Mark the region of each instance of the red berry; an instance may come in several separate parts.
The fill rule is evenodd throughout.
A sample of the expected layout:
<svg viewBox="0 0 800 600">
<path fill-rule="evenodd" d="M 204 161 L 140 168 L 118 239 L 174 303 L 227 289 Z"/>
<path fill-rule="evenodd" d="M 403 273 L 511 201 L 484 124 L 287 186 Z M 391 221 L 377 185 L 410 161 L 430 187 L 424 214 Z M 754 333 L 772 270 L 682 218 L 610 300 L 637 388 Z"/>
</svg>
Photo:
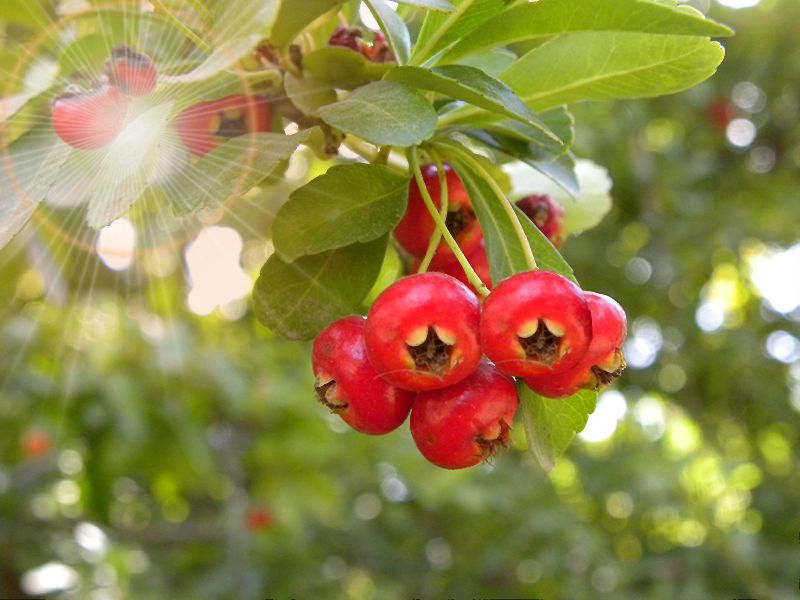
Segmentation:
<svg viewBox="0 0 800 600">
<path fill-rule="evenodd" d="M 109 85 L 104 84 L 93 90 L 89 91 L 73 88 L 53 101 L 52 108 L 52 124 L 55 131 L 64 142 L 75 148 L 84 150 L 101 148 L 114 140 L 123 126 L 127 111 L 127 100 L 117 89 Z"/>
<path fill-rule="evenodd" d="M 480 318 L 480 304 L 474 293 L 456 279 L 440 273 L 425 273 L 403 277 L 381 293 L 369 310 L 365 336 L 368 356 L 380 376 L 395 386 L 414 391 L 438 389 L 452 385 L 466 378 L 476 369 L 481 357 L 478 330 Z"/>
<path fill-rule="evenodd" d="M 488 289 L 492 289 L 492 283 L 488 260 L 483 240 L 481 240 L 478 246 L 470 253 L 466 255 L 468 261 L 484 284 Z M 444 273 L 457 279 L 475 291 L 469 282 L 464 270 L 458 262 L 432 260 L 428 270 Z M 413 271 L 417 271 L 422 259 L 417 259 L 414 264 Z"/>
<path fill-rule="evenodd" d="M 362 33 L 361 29 L 357 28 L 350 28 L 343 25 L 338 25 L 328 41 L 328 45 L 333 46 L 337 46 L 349 48 L 357 52 L 362 52 L 363 42 L 361 41 Z"/>
<path fill-rule="evenodd" d="M 388 44 L 384 35 L 380 32 L 375 32 L 373 42 L 370 46 L 362 47 L 361 52 L 367 59 L 373 62 L 391 62 L 395 60 L 395 58 Z"/>
<path fill-rule="evenodd" d="M 315 340 L 312 352 L 312 364 L 316 379 L 315 388 L 322 403 L 339 416 L 354 429 L 363 433 L 376 435 L 388 433 L 401 425 L 407 417 L 414 399 L 414 393 L 396 388 L 380 378 L 367 359 L 364 338 L 364 332 L 366 321 L 363 317 L 353 316 L 336 321 L 319 334 Z"/>
<path fill-rule="evenodd" d="M 27 458 L 34 459 L 41 459 L 48 455 L 52 448 L 52 444 L 48 434 L 39 430 L 31 430 L 26 433 L 23 438 L 21 444 L 23 453 Z"/>
<path fill-rule="evenodd" d="M 246 515 L 246 524 L 247 528 L 253 531 L 262 531 L 271 528 L 274 523 L 274 515 L 269 510 L 262 508 L 255 508 L 248 511 Z"/>
<path fill-rule="evenodd" d="M 179 134 L 186 147 L 196 155 L 203 156 L 229 139 L 249 133 L 270 131 L 271 123 L 271 109 L 269 103 L 263 97 L 242 95 L 233 95 L 220 99 L 196 104 L 186 109 L 178 115 L 175 122 Z"/>
<path fill-rule="evenodd" d="M 560 246 L 563 242 L 563 235 L 562 222 L 564 211 L 560 204 L 549 195 L 543 195 L 533 194 L 517 201 L 516 204 L 551 242 L 556 247 Z"/>
<path fill-rule="evenodd" d="M 482 232 L 464 185 L 449 165 L 444 165 L 448 190 L 448 210 L 446 225 L 460 247 L 465 254 L 471 253 L 478 245 L 482 238 Z M 431 237 L 435 229 L 435 224 L 424 202 L 416 181 L 412 180 L 409 192 L 409 198 L 406 212 L 394 232 L 396 239 L 405 250 L 415 257 L 424 257 Z M 422 168 L 423 179 L 437 209 L 441 204 L 439 179 L 436 166 L 431 164 Z M 456 261 L 455 256 L 443 240 L 435 252 L 435 258 L 440 264 Z"/>
<path fill-rule="evenodd" d="M 716 100 L 708 107 L 707 112 L 709 120 L 719 129 L 725 130 L 730 123 L 736 118 L 737 112 L 735 106 L 727 99 L 723 97 Z"/>
<path fill-rule="evenodd" d="M 544 396 L 555 398 L 567 397 L 583 389 L 599 390 L 619 376 L 625 367 L 625 363 L 621 348 L 626 336 L 626 318 L 624 310 L 616 301 L 607 296 L 592 292 L 586 292 L 584 296 L 591 313 L 592 323 L 592 339 L 586 352 L 577 365 L 561 373 L 528 378 L 524 380 L 531 389 Z"/>
<path fill-rule="evenodd" d="M 518 404 L 517 392 L 513 381 L 499 372 L 490 362 L 484 360 L 473 374 L 455 385 L 442 389 L 419 393 L 411 413 L 410 428 L 412 436 L 417 446 L 426 459 L 438 466 L 449 469 L 456 469 L 472 466 L 491 456 L 498 446 L 505 446 Z"/>
<path fill-rule="evenodd" d="M 109 64 L 108 73 L 112 84 L 125 94 L 129 96 L 146 96 L 156 88 L 157 72 L 155 65 L 148 55 L 134 51 L 126 45 L 117 45 L 112 50 L 112 56 Z"/>
<path fill-rule="evenodd" d="M 523 377 L 539 376 L 563 371 L 575 365 L 587 350 L 591 337 L 591 314 L 581 289 L 569 280 L 553 272 L 540 270 L 516 274 L 498 284 L 484 302 L 481 320 L 481 342 L 485 353 L 505 374 Z"/>
</svg>

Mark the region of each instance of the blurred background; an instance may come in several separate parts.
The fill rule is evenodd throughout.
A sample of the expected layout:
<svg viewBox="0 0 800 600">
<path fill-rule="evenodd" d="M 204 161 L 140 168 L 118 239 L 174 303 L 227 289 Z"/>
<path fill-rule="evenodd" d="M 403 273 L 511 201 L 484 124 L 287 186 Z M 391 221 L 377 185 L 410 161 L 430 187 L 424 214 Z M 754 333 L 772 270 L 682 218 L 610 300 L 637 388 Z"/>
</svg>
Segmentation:
<svg viewBox="0 0 800 600">
<path fill-rule="evenodd" d="M 374 439 L 352 432 L 314 400 L 308 344 L 282 342 L 256 323 L 250 311 L 248 292 L 267 251 L 263 234 L 285 189 L 249 196 L 214 226 L 194 231 L 183 245 L 160 245 L 131 218 L 118 220 L 81 249 L 39 222 L 0 253 L 0 598 L 121 598 L 471 598 L 475 597 L 588 598 L 797 598 L 800 573 L 800 141 L 800 47 L 797 42 L 800 3 L 795 0 L 700 0 L 691 4 L 737 29 L 718 75 L 688 93 L 655 100 L 574 106 L 578 127 L 575 152 L 610 169 L 615 207 L 599 227 L 567 242 L 563 251 L 584 286 L 616 297 L 629 313 L 628 370 L 613 390 L 604 393 L 589 423 L 551 473 L 545 475 L 526 451 L 519 426 L 511 449 L 491 464 L 460 472 L 445 472 L 426 463 L 414 448 L 406 427 Z M 288 166 L 287 182 L 323 168 L 309 155 L 297 155 Z M 2 58 L 15 52 L 11 25 L 1 37 Z"/>
</svg>

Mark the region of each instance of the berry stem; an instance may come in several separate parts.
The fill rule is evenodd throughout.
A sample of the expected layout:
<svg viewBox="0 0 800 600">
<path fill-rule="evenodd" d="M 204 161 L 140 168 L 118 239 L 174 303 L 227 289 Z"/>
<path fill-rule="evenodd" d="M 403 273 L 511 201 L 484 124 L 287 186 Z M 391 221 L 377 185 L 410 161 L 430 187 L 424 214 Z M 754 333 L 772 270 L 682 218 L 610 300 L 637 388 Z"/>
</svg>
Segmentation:
<svg viewBox="0 0 800 600">
<path fill-rule="evenodd" d="M 448 195 L 448 188 L 446 175 L 443 170 L 443 166 L 441 160 L 437 155 L 431 154 L 436 164 L 440 187 L 440 216 L 442 220 L 446 220 L 449 202 Z M 442 237 L 441 232 L 437 226 L 432 235 L 425 255 L 419 266 L 418 273 L 423 273 L 427 271 Z"/>
<path fill-rule="evenodd" d="M 460 148 L 453 145 L 447 144 L 446 149 L 454 154 L 480 177 L 485 181 L 500 202 L 512 225 L 524 255 L 529 270 L 537 270 L 538 268 L 532 249 L 516 212 L 512 203 L 494 179 L 474 157 L 468 152 Z"/>
<path fill-rule="evenodd" d="M 373 164 L 382 164 L 404 175 L 408 175 L 408 165 L 402 160 L 401 156 L 391 152 L 391 147 L 387 153 L 386 147 L 378 148 L 360 139 L 348 135 L 344 142 L 344 146 L 356 154 Z"/>
<path fill-rule="evenodd" d="M 425 204 L 440 233 L 463 269 L 471 285 L 484 297 L 489 296 L 489 291 L 483 283 L 468 261 L 452 235 L 447 228 L 444 220 L 438 212 L 425 184 L 420 167 L 417 147 L 411 147 L 407 154 L 410 167 L 420 191 Z"/>
</svg>

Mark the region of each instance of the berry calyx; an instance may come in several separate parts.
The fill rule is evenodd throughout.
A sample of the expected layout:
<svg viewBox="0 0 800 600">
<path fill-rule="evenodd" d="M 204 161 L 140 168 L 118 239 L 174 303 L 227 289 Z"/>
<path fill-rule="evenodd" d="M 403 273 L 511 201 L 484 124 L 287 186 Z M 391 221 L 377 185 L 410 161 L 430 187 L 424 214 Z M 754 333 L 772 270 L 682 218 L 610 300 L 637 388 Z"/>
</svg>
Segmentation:
<svg viewBox="0 0 800 600">
<path fill-rule="evenodd" d="M 474 293 L 463 284 L 452 277 L 439 273 L 423 273 L 402 278 L 383 291 L 373 304 L 368 314 L 365 336 L 368 356 L 373 366 L 383 379 L 395 386 L 412 391 L 432 390 L 450 386 L 466 378 L 477 368 L 481 358 L 478 330 L 480 319 L 480 304 Z"/>
<path fill-rule="evenodd" d="M 102 84 L 95 89 L 87 91 L 75 86 L 70 86 L 66 92 L 55 99 L 52 104 L 52 125 L 57 135 L 66 143 L 75 148 L 85 150 L 96 149 L 106 146 L 114 140 L 124 124 L 127 112 L 127 99 L 114 87 L 106 84 Z"/>
<path fill-rule="evenodd" d="M 157 70 L 151 58 L 145 54 L 136 52 L 126 45 L 117 45 L 112 50 L 111 58 L 108 65 L 108 75 L 112 84 L 125 94 L 129 96 L 147 96 L 155 89 L 157 81 Z"/>
<path fill-rule="evenodd" d="M 563 243 L 564 237 L 562 223 L 564 210 L 560 204 L 548 194 L 533 194 L 519 200 L 515 203 L 537 227 L 551 242 L 555 247 L 559 247 Z"/>
<path fill-rule="evenodd" d="M 362 317 L 354 316 L 338 320 L 321 332 L 314 341 L 312 352 L 312 365 L 315 378 L 315 389 L 320 401 L 332 412 L 337 414 L 354 429 L 363 433 L 375 435 L 388 433 L 401 425 L 407 417 L 414 399 L 412 392 L 396 388 L 379 377 L 367 358 L 364 337 L 366 320 Z"/>
<path fill-rule="evenodd" d="M 395 58 L 390 48 L 384 35 L 380 32 L 376 32 L 371 45 L 362 47 L 361 52 L 370 61 L 378 63 L 383 62 L 391 62 L 395 60 Z"/>
<path fill-rule="evenodd" d="M 411 413 L 410 430 L 416 445 L 425 458 L 437 466 L 449 469 L 457 469 L 472 466 L 491 457 L 500 446 L 505 448 L 518 404 L 517 392 L 513 381 L 499 372 L 493 364 L 484 359 L 473 374 L 455 385 L 442 389 L 419 393 Z"/>
<path fill-rule="evenodd" d="M 448 209 L 445 224 L 464 254 L 469 254 L 477 247 L 482 239 L 482 231 L 463 183 L 449 165 L 445 164 L 442 169 L 445 171 L 448 191 Z M 420 258 L 425 256 L 430 239 L 434 232 L 436 225 L 426 206 L 416 180 L 412 180 L 409 190 L 409 196 L 406 212 L 394 231 L 395 237 L 401 246 L 411 255 Z M 428 164 L 421 168 L 423 180 L 436 208 L 441 207 L 441 192 L 436 165 Z M 455 256 L 446 243 L 441 241 L 434 255 L 434 259 L 440 264 L 448 262 L 457 262 Z"/>
<path fill-rule="evenodd" d="M 258 96 L 233 95 L 216 100 L 198 103 L 186 109 L 177 116 L 175 123 L 180 137 L 186 147 L 193 153 L 199 156 L 203 156 L 229 139 L 250 133 L 270 131 L 271 123 L 271 108 L 266 99 Z"/>
<path fill-rule="evenodd" d="M 607 296 L 593 292 L 586 292 L 584 296 L 591 313 L 592 323 L 592 339 L 586 352 L 577 365 L 561 373 L 536 377 L 525 378 L 525 383 L 533 390 L 541 395 L 553 398 L 561 398 L 569 396 L 583 389 L 598 390 L 608 385 L 621 374 L 626 365 L 621 348 L 626 336 L 626 318 L 624 310 L 615 300 Z"/>
<path fill-rule="evenodd" d="M 569 280 L 553 272 L 540 270 L 519 273 L 499 283 L 484 302 L 481 320 L 481 342 L 485 353 L 503 373 L 515 376 L 530 377 L 561 372 L 577 364 L 588 348 L 592 333 L 591 314 L 581 289 Z"/>
</svg>

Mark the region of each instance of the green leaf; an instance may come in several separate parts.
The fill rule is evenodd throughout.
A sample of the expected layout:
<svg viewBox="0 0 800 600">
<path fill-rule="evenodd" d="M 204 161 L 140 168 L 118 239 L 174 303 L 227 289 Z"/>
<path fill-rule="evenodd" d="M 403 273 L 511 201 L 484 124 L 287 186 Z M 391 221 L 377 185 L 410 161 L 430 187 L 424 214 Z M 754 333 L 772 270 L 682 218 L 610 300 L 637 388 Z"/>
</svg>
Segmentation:
<svg viewBox="0 0 800 600">
<path fill-rule="evenodd" d="M 564 399 L 550 399 L 542 397 L 531 390 L 520 380 L 517 384 L 521 404 L 523 424 L 527 437 L 529 450 L 545 471 L 550 471 L 576 434 L 583 430 L 590 414 L 594 412 L 597 402 L 597 392 L 583 391 Z"/>
<path fill-rule="evenodd" d="M 55 17 L 55 15 L 51 15 L 44 9 L 45 3 L 28 0 L 3 0 L 2 9 L 0 13 L 0 22 L 20 25 L 38 30 L 43 29 L 49 25 Z"/>
<path fill-rule="evenodd" d="M 450 12 L 456 9 L 448 0 L 395 0 L 402 4 L 407 4 L 420 7 L 427 8 L 427 9 L 445 12 Z"/>
<path fill-rule="evenodd" d="M 513 221 L 487 182 L 456 154 L 448 154 L 447 145 L 438 146 L 447 156 L 447 161 L 452 164 L 465 186 L 483 231 L 492 280 L 497 283 L 516 273 L 529 270 L 528 265 L 516 234 Z M 574 274 L 569 265 L 536 226 L 520 211 L 514 207 L 539 267 L 556 272 L 575 281 Z"/>
<path fill-rule="evenodd" d="M 301 258 L 291 263 L 286 262 L 276 253 L 269 258 L 263 267 L 254 288 L 254 304 L 256 317 L 275 333 L 292 340 L 311 339 L 334 320 L 357 313 L 361 302 L 369 292 L 380 271 L 388 240 L 387 235 L 365 244 L 356 244 L 335 250 Z"/>
<path fill-rule="evenodd" d="M 497 48 L 489 51 L 477 54 L 468 57 L 458 62 L 461 64 L 478 68 L 493 77 L 497 77 L 514 63 L 518 57 L 514 53 L 502 48 Z"/>
<path fill-rule="evenodd" d="M 575 172 L 575 162 L 571 155 L 566 154 L 553 161 L 549 162 L 537 161 L 526 161 L 526 164 L 536 170 L 543 175 L 567 194 L 572 199 L 577 198 L 581 190 L 580 184 Z"/>
<path fill-rule="evenodd" d="M 348 48 L 336 47 L 326 47 L 315 50 L 303 58 L 303 70 L 317 80 L 341 89 L 354 89 L 382 78 L 387 71 L 395 66 L 391 63 L 374 63 L 366 59 L 363 55 Z"/>
<path fill-rule="evenodd" d="M 434 56 L 464 36 L 477 30 L 486 21 L 500 12 L 509 4 L 509 0 L 452 0 L 455 10 L 448 13 L 429 12 L 426 16 L 417 39 L 410 63 L 414 65 L 421 65 Z"/>
<path fill-rule="evenodd" d="M 379 81 L 354 90 L 345 100 L 319 108 L 321 118 L 330 125 L 345 132 L 354 134 L 374 144 L 404 147 L 420 144 L 434 133 L 437 116 L 431 104 L 418 92 L 412 88 L 401 83 L 392 81 Z"/>
<path fill-rule="evenodd" d="M 331 167 L 327 172 L 292 193 L 289 199 L 278 212 L 273 225 L 273 241 L 276 249 L 285 260 L 290 261 L 302 256 L 339 248 L 358 242 L 369 242 L 390 232 L 403 217 L 408 197 L 409 179 L 384 166 L 355 163 Z"/>
<path fill-rule="evenodd" d="M 6 245 L 28 221 L 45 195 L 49 187 L 58 176 L 61 167 L 70 153 L 70 147 L 59 140 L 49 127 L 44 126 L 33 130 L 18 140 L 8 148 L 7 154 L 0 156 L 0 248 Z"/>
<path fill-rule="evenodd" d="M 535 116 L 521 99 L 505 84 L 486 74 L 477 68 L 463 65 L 452 65 L 430 69 L 410 66 L 393 69 L 386 74 L 384 79 L 402 82 L 415 87 L 433 91 L 455 99 L 463 100 L 473 105 L 520 120 L 539 130 L 553 141 L 560 144 L 560 140 Z"/>
<path fill-rule="evenodd" d="M 382 0 L 364 0 L 384 33 L 397 62 L 400 65 L 407 63 L 409 58 L 411 45 L 410 35 L 407 27 L 403 19 Z"/>
<path fill-rule="evenodd" d="M 337 101 L 337 96 L 334 88 L 329 84 L 323 83 L 311 77 L 298 77 L 290 72 L 286 72 L 284 79 L 284 87 L 287 95 L 291 102 L 305 114 L 314 117 L 319 117 L 318 109 L 323 106 Z"/>
<path fill-rule="evenodd" d="M 268 176 L 280 162 L 290 157 L 300 145 L 309 139 L 316 129 L 309 129 L 290 136 L 274 133 L 255 133 L 233 138 L 201 158 L 169 185 L 169 192 L 174 198 L 174 211 L 179 214 L 185 214 L 206 206 L 214 206 L 222 204 L 234 194 L 241 195 Z"/>
<path fill-rule="evenodd" d="M 712 75 L 724 57 L 724 50 L 718 43 L 696 37 L 631 33 L 576 33 L 557 37 L 526 54 L 502 74 L 501 78 L 536 112 L 563 104 L 588 100 L 649 97 L 673 93 L 691 87 Z"/>
<path fill-rule="evenodd" d="M 469 54 L 482 50 L 531 39 L 581 31 L 634 32 L 660 34 L 722 37 L 733 33 L 728 27 L 707 19 L 698 11 L 684 7 L 669 6 L 645 0 L 539 0 L 535 2 L 513 6 L 484 23 L 479 29 L 464 37 L 445 54 L 442 61 L 453 62 Z"/>
<path fill-rule="evenodd" d="M 346 0 L 303 0 L 302 9 L 299 9 L 296 2 L 286 1 L 282 2 L 273 26 L 270 40 L 275 46 L 280 47 L 290 44 L 303 29 L 317 18 L 343 4 Z"/>
<path fill-rule="evenodd" d="M 115 140 L 105 149 L 98 151 L 98 159 L 100 163 L 97 176 L 92 183 L 92 193 L 88 200 L 87 221 L 92 228 L 103 227 L 123 214 L 148 186 L 148 178 L 154 167 L 160 146 L 168 142 L 165 135 L 171 109 L 170 103 L 158 104 L 143 113 L 126 125 Z"/>
</svg>

